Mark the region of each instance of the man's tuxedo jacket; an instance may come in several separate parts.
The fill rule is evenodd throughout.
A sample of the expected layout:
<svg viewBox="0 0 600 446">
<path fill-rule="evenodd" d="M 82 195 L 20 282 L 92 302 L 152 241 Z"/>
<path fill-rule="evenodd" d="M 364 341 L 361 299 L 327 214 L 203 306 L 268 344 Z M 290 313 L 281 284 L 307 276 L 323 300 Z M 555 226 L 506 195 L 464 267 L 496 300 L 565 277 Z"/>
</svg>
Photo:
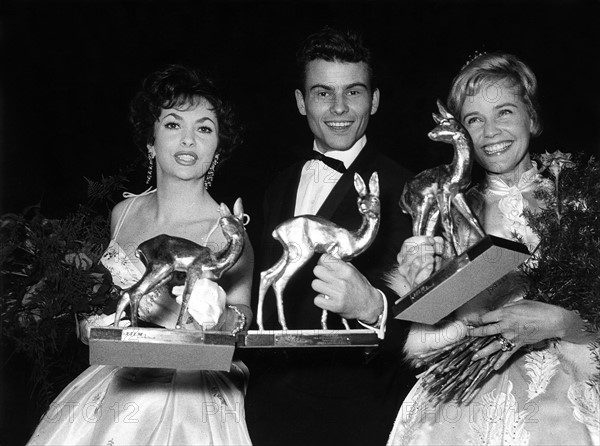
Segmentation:
<svg viewBox="0 0 600 446">
<path fill-rule="evenodd" d="M 252 440 L 256 444 L 384 444 L 401 403 L 414 382 L 413 373 L 403 364 L 401 351 L 407 332 L 408 324 L 393 319 L 391 308 L 396 298 L 380 278 L 392 268 L 403 241 L 411 235 L 410 218 L 401 212 L 398 204 L 405 182 L 412 174 L 378 151 L 368 142 L 356 159 L 339 180 L 317 214 L 348 230 L 355 230 L 361 225 L 362 217 L 358 210 L 353 178 L 356 171 L 367 185 L 373 171 L 379 174 L 381 209 L 381 223 L 375 242 L 351 262 L 376 287 L 385 292 L 389 305 L 386 338 L 380 347 L 368 350 L 357 348 L 266 349 L 256 353 L 249 363 L 251 376 L 246 401 L 246 416 Z M 297 188 L 304 160 L 282 172 L 267 190 L 264 201 L 265 223 L 262 244 L 256 249 L 258 265 L 254 281 L 259 281 L 259 272 L 269 268 L 280 258 L 283 251 L 279 243 L 270 236 L 274 228 L 294 215 Z M 312 301 L 317 294 L 311 287 L 314 267 L 319 257 L 316 253 L 312 260 L 297 272 L 284 291 L 284 305 L 288 329 L 320 329 L 321 310 Z M 274 294 L 269 290 L 263 308 L 266 329 L 279 329 Z M 329 312 L 328 328 L 343 328 L 340 317 Z M 352 328 L 364 328 L 355 321 L 349 321 Z M 252 307 L 256 315 L 256 301 Z"/>
</svg>

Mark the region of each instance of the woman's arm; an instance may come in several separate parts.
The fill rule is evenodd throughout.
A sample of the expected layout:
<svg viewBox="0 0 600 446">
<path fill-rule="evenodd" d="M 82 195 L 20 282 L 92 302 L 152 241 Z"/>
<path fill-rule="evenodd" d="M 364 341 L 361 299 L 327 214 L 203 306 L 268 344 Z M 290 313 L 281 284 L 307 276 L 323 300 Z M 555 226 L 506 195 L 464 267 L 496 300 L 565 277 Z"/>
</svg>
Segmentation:
<svg viewBox="0 0 600 446">
<path fill-rule="evenodd" d="M 84 344 L 88 345 L 89 343 L 90 332 L 92 327 L 107 327 L 114 324 L 115 313 L 108 314 L 110 315 L 102 314 L 98 315 L 94 314 L 79 318 L 77 321 L 77 336 Z M 127 200 L 124 200 L 116 204 L 111 212 L 111 220 L 110 224 L 111 228 L 110 233 L 112 239 L 114 236 L 115 229 L 120 218 L 126 207 Z M 127 320 L 122 320 L 119 325 L 124 327 L 129 326 L 130 322 Z M 124 313 L 122 317 L 126 317 Z"/>
<path fill-rule="evenodd" d="M 111 212 L 111 238 L 114 238 L 115 234 L 116 227 L 123 213 L 127 207 L 129 200 L 133 200 L 135 198 L 131 198 L 121 201 L 116 204 Z"/>
</svg>

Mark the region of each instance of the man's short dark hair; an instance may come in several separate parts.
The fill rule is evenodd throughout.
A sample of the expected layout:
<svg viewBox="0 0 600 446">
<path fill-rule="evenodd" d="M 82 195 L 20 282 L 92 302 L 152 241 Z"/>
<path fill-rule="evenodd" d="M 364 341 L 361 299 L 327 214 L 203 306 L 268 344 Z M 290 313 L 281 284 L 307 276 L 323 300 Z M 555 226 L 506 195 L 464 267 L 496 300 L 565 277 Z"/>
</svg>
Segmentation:
<svg viewBox="0 0 600 446">
<path fill-rule="evenodd" d="M 362 35 L 350 30 L 341 31 L 330 27 L 326 27 L 321 30 L 308 36 L 299 49 L 297 53 L 297 61 L 300 89 L 304 92 L 306 77 L 306 70 L 308 63 L 314 60 L 321 59 L 330 62 L 337 62 L 356 63 L 363 62 L 367 67 L 371 91 L 375 89 L 375 80 L 371 60 L 371 52 L 363 43 Z"/>
</svg>

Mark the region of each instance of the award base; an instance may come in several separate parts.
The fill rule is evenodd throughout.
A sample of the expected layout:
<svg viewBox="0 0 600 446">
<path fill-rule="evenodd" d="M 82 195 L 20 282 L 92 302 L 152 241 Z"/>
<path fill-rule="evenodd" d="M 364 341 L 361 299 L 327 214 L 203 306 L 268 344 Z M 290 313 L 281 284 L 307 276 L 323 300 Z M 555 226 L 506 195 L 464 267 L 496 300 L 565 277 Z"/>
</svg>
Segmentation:
<svg viewBox="0 0 600 446">
<path fill-rule="evenodd" d="M 495 284 L 525 261 L 530 255 L 525 245 L 505 239 L 488 235 L 461 255 L 453 259 L 446 265 L 409 294 L 397 300 L 393 308 L 394 318 L 427 324 L 435 324 L 470 300 L 486 290 L 491 293 L 496 288 Z"/>
<path fill-rule="evenodd" d="M 90 343 L 90 364 L 130 367 L 159 368 L 173 368 L 187 370 L 213 370 L 226 371 L 230 370 L 235 348 L 277 348 L 320 347 L 375 347 L 380 342 L 375 332 L 367 329 L 349 330 L 267 330 L 263 331 L 253 330 L 233 336 L 228 332 L 133 327 L 123 328 L 108 327 L 104 328 L 95 327 L 91 329 Z"/>
<path fill-rule="evenodd" d="M 230 371 L 237 338 L 228 333 L 203 331 L 199 330 L 179 330 L 159 328 L 143 328 L 139 327 L 117 328 L 110 327 L 104 328 L 93 327 L 91 331 L 90 342 L 90 364 L 96 364 L 132 367 L 163 368 L 173 368 L 191 370 L 211 370 Z"/>
<path fill-rule="evenodd" d="M 302 330 L 250 330 L 243 338 L 243 345 L 238 346 L 248 348 L 295 348 L 318 347 L 374 347 L 378 345 L 379 341 L 377 335 L 374 331 L 366 329 L 338 330 L 306 329 Z"/>
</svg>

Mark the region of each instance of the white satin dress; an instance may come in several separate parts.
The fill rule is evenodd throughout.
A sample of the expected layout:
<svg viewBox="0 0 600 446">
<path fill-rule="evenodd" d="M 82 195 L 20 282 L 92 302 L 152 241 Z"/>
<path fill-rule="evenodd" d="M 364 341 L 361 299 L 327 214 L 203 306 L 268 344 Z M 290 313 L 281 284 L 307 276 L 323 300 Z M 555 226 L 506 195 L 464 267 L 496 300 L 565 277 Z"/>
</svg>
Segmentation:
<svg viewBox="0 0 600 446">
<path fill-rule="evenodd" d="M 402 405 L 389 438 L 389 445 L 600 445 L 600 390 L 597 384 L 591 387 L 588 382 L 599 366 L 591 352 L 590 346 L 561 341 L 552 345 L 522 350 L 512 356 L 508 363 L 484 383 L 474 400 L 466 405 L 450 402 L 432 406 L 422 380 L 418 380 Z M 487 233 L 510 239 L 516 234 L 531 247 L 535 247 L 539 241 L 528 226 L 522 214 L 525 207 L 538 205 L 533 195 L 535 188 L 540 186 L 541 180 L 535 167 L 523 175 L 518 183 L 511 187 L 500 180 L 489 179 L 482 192 L 485 212 L 482 223 Z"/>
<path fill-rule="evenodd" d="M 234 360 L 230 372 L 137 368 L 97 365 L 90 367 L 69 384 L 53 402 L 29 441 L 28 445 L 102 445 L 111 446 L 128 445 L 251 445 L 245 421 L 244 398 L 249 372 L 242 362 Z M 127 252 L 112 239 L 101 260 L 109 270 L 116 285 L 126 288 L 137 282 L 143 274 L 144 266 L 131 252 Z M 154 304 L 165 308 L 172 305 L 173 298 L 162 299 L 160 295 L 155 295 L 141 303 L 140 315 Z M 128 206 L 115 230 L 115 239 L 129 211 Z"/>
</svg>

